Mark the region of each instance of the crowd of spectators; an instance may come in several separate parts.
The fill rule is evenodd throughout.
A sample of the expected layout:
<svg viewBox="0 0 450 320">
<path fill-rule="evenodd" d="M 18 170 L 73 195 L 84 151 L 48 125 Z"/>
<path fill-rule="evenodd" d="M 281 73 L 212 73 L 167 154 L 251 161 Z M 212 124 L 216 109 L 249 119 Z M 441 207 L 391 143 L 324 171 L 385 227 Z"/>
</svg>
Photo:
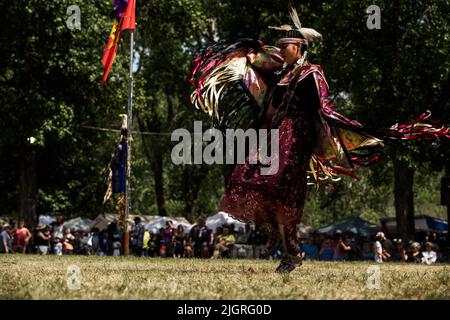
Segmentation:
<svg viewBox="0 0 450 320">
<path fill-rule="evenodd" d="M 338 261 L 345 260 L 349 261 L 364 260 L 374 261 L 379 263 L 388 262 L 396 262 L 419 263 L 431 264 L 437 262 L 448 262 L 446 239 L 445 235 L 438 235 L 437 233 L 423 234 L 418 234 L 416 240 L 411 240 L 405 241 L 400 238 L 386 237 L 383 232 L 379 232 L 373 237 L 363 237 L 350 233 L 345 234 L 339 231 L 332 235 L 313 235 L 302 242 L 302 254 L 305 259 L 332 261 Z"/>
<path fill-rule="evenodd" d="M 13 219 L 3 225 L 0 237 L 0 253 L 19 253 L 52 254 L 58 255 L 69 254 L 90 254 L 95 241 L 94 236 L 98 230 L 93 230 L 89 232 L 78 231 L 74 234 L 70 228 L 65 228 L 63 225 L 64 220 L 62 216 L 57 216 L 55 222 L 50 225 L 39 224 L 33 228 L 32 233 L 25 225 L 24 220 L 19 220 L 18 225 Z"/>
<path fill-rule="evenodd" d="M 207 258 L 230 257 L 230 249 L 236 244 L 262 245 L 265 241 L 258 230 L 254 231 L 248 224 L 245 228 L 235 229 L 234 224 L 218 227 L 215 233 L 205 225 L 206 217 L 200 216 L 189 232 L 185 232 L 183 225 L 179 225 L 175 228 L 171 220 L 167 221 L 166 226 L 159 229 L 147 230 L 139 217 L 135 218 L 134 225 L 131 229 L 129 246 L 132 254 L 138 256 L 186 258 Z M 57 216 L 55 221 L 49 225 L 39 224 L 33 228 L 32 232 L 26 227 L 23 219 L 17 224 L 12 220 L 2 226 L 0 237 L 0 253 L 31 253 L 44 255 L 48 254 L 61 255 L 79 254 L 84 255 L 119 256 L 123 254 L 122 241 L 122 235 L 117 221 L 110 222 L 104 230 L 95 228 L 88 232 L 77 230 L 73 233 L 71 229 L 63 227 L 64 220 L 62 216 Z"/>
<path fill-rule="evenodd" d="M 181 224 L 175 229 L 171 220 L 167 221 L 166 226 L 156 230 L 146 230 L 142 224 L 139 217 L 135 218 L 135 224 L 131 232 L 131 249 L 134 254 L 138 256 L 189 258 L 208 258 L 231 257 L 230 253 L 233 246 L 237 244 L 259 245 L 264 241 L 257 230 L 253 230 L 250 225 L 246 225 L 245 228 L 241 227 L 235 230 L 235 224 L 224 225 L 217 228 L 215 232 L 206 226 L 206 217 L 201 216 L 197 219 L 197 223 L 191 228 L 189 232 L 185 232 L 184 228 Z"/>
<path fill-rule="evenodd" d="M 175 228 L 170 220 L 166 222 L 166 226 L 159 229 L 147 230 L 140 218 L 136 217 L 130 233 L 130 250 L 132 255 L 147 257 L 186 258 L 229 258 L 233 256 L 233 248 L 239 248 L 238 257 L 246 257 L 245 247 L 263 247 L 266 242 L 266 236 L 257 228 L 253 228 L 248 224 L 243 227 L 236 228 L 234 224 L 227 224 L 217 227 L 215 232 L 206 226 L 206 217 L 200 216 L 189 232 L 185 232 L 183 224 Z M 304 260 L 343 261 L 369 260 L 380 263 L 389 262 L 423 263 L 448 262 L 446 240 L 445 235 L 439 235 L 435 233 L 418 235 L 416 240 L 406 241 L 399 238 L 387 237 L 381 231 L 374 237 L 363 237 L 350 233 L 343 233 L 338 230 L 333 234 L 324 235 L 313 233 L 301 240 L 301 250 Z M 95 228 L 88 232 L 78 230 L 72 234 L 72 229 L 63 227 L 63 216 L 58 216 L 55 222 L 50 225 L 37 224 L 32 233 L 26 226 L 24 221 L 20 220 L 18 224 L 12 220 L 3 226 L 0 236 L 0 253 L 27 253 L 63 255 L 74 254 L 108 256 L 118 256 L 123 254 L 122 237 L 117 221 L 111 222 L 103 231 Z M 268 259 L 276 259 L 282 256 L 282 242 L 279 247 Z"/>
</svg>

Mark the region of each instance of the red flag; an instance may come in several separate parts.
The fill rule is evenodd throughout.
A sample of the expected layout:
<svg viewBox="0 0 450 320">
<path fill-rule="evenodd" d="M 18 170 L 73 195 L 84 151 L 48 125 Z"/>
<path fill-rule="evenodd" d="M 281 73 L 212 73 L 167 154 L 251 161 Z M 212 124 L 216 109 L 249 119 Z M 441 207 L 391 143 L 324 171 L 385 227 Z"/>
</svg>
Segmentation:
<svg viewBox="0 0 450 320">
<path fill-rule="evenodd" d="M 103 68 L 104 66 L 103 83 L 106 82 L 108 75 L 113 63 L 116 53 L 121 36 L 122 32 L 119 28 L 119 23 L 115 20 L 112 30 L 102 58 Z"/>
<path fill-rule="evenodd" d="M 123 21 L 121 26 L 121 30 L 128 30 L 126 29 L 134 30 L 135 28 L 135 1 L 137 0 L 129 0 L 126 10 L 123 16 Z"/>
<path fill-rule="evenodd" d="M 135 0 L 129 0 L 125 11 L 121 15 L 117 16 L 110 34 L 109 39 L 102 57 L 102 61 L 104 69 L 103 79 L 103 83 L 106 83 L 107 78 L 113 63 L 122 34 L 123 30 L 128 30 L 126 29 L 135 30 Z M 120 17 L 120 21 L 116 19 Z"/>
</svg>

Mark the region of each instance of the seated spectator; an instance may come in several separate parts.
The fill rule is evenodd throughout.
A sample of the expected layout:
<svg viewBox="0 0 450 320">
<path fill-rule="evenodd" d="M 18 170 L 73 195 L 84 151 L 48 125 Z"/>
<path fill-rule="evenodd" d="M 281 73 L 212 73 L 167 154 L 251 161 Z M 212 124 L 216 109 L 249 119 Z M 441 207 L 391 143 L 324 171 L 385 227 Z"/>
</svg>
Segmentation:
<svg viewBox="0 0 450 320">
<path fill-rule="evenodd" d="M 421 263 L 422 261 L 422 255 L 420 251 L 420 244 L 417 242 L 413 242 L 410 247 L 410 249 L 408 253 L 408 259 L 407 261 L 411 263 Z"/>
<path fill-rule="evenodd" d="M 86 232 L 82 232 L 82 236 L 80 242 L 81 246 L 80 251 L 81 249 L 81 254 L 88 255 L 90 255 L 92 250 L 92 239 L 90 234 Z M 120 242 L 120 239 L 119 240 Z"/>
<path fill-rule="evenodd" d="M 239 227 L 236 236 L 236 243 L 239 244 L 247 244 L 248 238 L 248 234 L 246 234 L 243 227 Z"/>
<path fill-rule="evenodd" d="M 394 248 L 391 255 L 391 261 L 396 262 L 406 262 L 408 258 L 402 239 L 394 239 Z"/>
<path fill-rule="evenodd" d="M 391 257 L 394 246 L 393 242 L 392 242 L 389 238 L 385 237 L 384 238 L 382 241 L 383 253 L 383 258 L 386 260 L 384 261 L 389 261 Z"/>
<path fill-rule="evenodd" d="M 120 235 L 118 224 L 118 222 L 116 219 L 109 223 L 106 229 L 106 253 L 108 256 L 112 256 L 114 252 L 114 243 L 116 238 L 118 234 Z M 79 241 L 79 237 L 78 236 L 77 241 Z M 77 248 L 76 244 L 74 248 Z"/>
<path fill-rule="evenodd" d="M 197 224 L 191 228 L 189 236 L 193 244 L 194 257 L 199 258 L 210 258 L 210 249 L 212 245 L 213 241 L 213 236 L 211 231 L 206 225 L 206 217 L 202 215 L 197 220 Z"/>
<path fill-rule="evenodd" d="M 13 253 L 12 238 L 10 234 L 11 226 L 7 223 L 3 225 L 3 229 L 0 235 L 0 253 Z"/>
<path fill-rule="evenodd" d="M 70 243 L 72 243 L 74 248 L 73 253 L 76 254 L 84 254 L 84 247 L 82 243 L 83 233 L 81 230 L 77 230 L 74 235 L 75 239 Z M 110 247 L 111 249 L 111 251 L 110 255 L 112 255 L 112 242 Z"/>
<path fill-rule="evenodd" d="M 62 239 L 59 237 L 55 239 L 53 247 L 53 253 L 56 255 L 61 256 L 63 254 L 63 250 Z"/>
<path fill-rule="evenodd" d="M 315 260 L 319 258 L 319 250 L 317 246 L 315 245 L 313 237 L 309 237 L 306 242 L 307 243 L 304 243 L 302 247 L 302 252 L 303 250 L 304 254 L 303 258 L 307 260 Z"/>
<path fill-rule="evenodd" d="M 141 222 L 141 218 L 139 217 L 135 217 L 134 220 L 135 225 L 131 233 L 131 239 L 132 249 L 135 255 L 137 256 L 141 256 L 141 253 L 143 245 L 143 240 L 145 229 L 144 225 Z"/>
<path fill-rule="evenodd" d="M 166 243 L 166 257 L 171 258 L 173 258 L 175 253 L 175 249 L 176 241 L 175 235 L 173 235 L 169 241 L 170 242 Z"/>
<path fill-rule="evenodd" d="M 334 253 L 334 249 L 330 240 L 328 239 L 326 239 L 322 242 L 321 249 L 319 252 L 319 259 L 323 261 L 332 261 L 333 259 Z"/>
<path fill-rule="evenodd" d="M 170 243 L 172 240 L 173 236 L 175 232 L 175 228 L 173 227 L 173 223 L 171 220 L 167 220 L 169 221 L 166 221 L 166 226 L 164 230 L 164 240 L 166 244 Z"/>
<path fill-rule="evenodd" d="M 263 246 L 267 244 L 268 238 L 263 229 L 261 225 L 257 224 L 256 224 L 254 229 L 250 231 L 250 235 L 248 240 L 248 244 L 255 246 Z"/>
<path fill-rule="evenodd" d="M 247 237 L 247 243 L 245 244 L 251 244 L 249 243 L 250 239 L 250 238 L 253 232 L 252 228 L 250 224 L 246 224 L 245 227 L 245 233 Z"/>
<path fill-rule="evenodd" d="M 348 237 L 347 241 L 348 247 L 349 245 L 351 249 L 347 252 L 347 257 L 348 261 L 354 261 L 361 260 L 362 258 L 362 252 L 360 247 L 358 243 L 359 243 L 359 239 L 357 239 L 357 235 L 356 234 L 353 238 Z"/>
<path fill-rule="evenodd" d="M 158 238 L 157 231 L 156 229 L 152 229 L 150 233 L 150 239 L 148 242 L 148 256 L 153 257 L 157 256 L 158 252 Z"/>
<path fill-rule="evenodd" d="M 151 238 L 151 234 L 150 233 L 147 229 L 144 231 L 143 242 L 141 254 L 141 256 L 148 256 L 149 252 L 149 242 Z"/>
<path fill-rule="evenodd" d="M 345 237 L 345 241 L 344 242 L 344 237 L 339 233 L 336 234 L 337 238 L 337 242 L 336 246 L 334 250 L 333 259 L 335 261 L 340 261 L 345 260 L 347 259 L 347 255 L 351 248 L 348 244 L 348 237 Z"/>
<path fill-rule="evenodd" d="M 116 239 L 113 243 L 113 254 L 111 255 L 116 256 L 120 256 L 121 252 L 121 242 Z"/>
<path fill-rule="evenodd" d="M 230 234 L 236 237 L 236 232 L 237 234 L 235 227 L 236 227 L 234 223 L 232 223 L 228 225 L 229 230 L 229 234 Z"/>
<path fill-rule="evenodd" d="M 49 253 L 49 249 L 51 238 L 50 230 L 49 227 L 39 223 L 35 229 L 35 235 L 34 239 L 35 239 L 34 243 L 36 246 L 36 250 L 38 254 L 45 255 Z"/>
<path fill-rule="evenodd" d="M 372 248 L 373 248 L 373 242 L 368 239 L 365 241 L 364 240 L 362 247 L 362 259 L 367 260 L 373 261 L 374 259 L 374 252 Z"/>
<path fill-rule="evenodd" d="M 72 233 L 72 230 L 69 228 L 67 228 L 63 241 L 63 254 L 73 254 L 74 252 L 74 245 L 75 237 Z"/>
<path fill-rule="evenodd" d="M 422 263 L 428 264 L 429 265 L 435 263 L 437 260 L 437 256 L 436 252 L 432 250 L 433 248 L 433 244 L 430 242 L 426 242 L 425 245 L 425 251 L 422 252 Z"/>
<path fill-rule="evenodd" d="M 187 238 L 185 242 L 184 251 L 184 257 L 187 258 L 192 258 L 193 256 L 193 246 L 192 242 L 190 238 Z"/>
<path fill-rule="evenodd" d="M 218 226 L 216 229 L 216 230 L 213 236 L 213 244 L 215 245 L 218 241 L 219 236 L 223 234 L 223 228 L 222 226 Z"/>
<path fill-rule="evenodd" d="M 102 230 L 99 235 L 99 251 L 98 255 L 101 256 L 106 256 L 108 251 L 108 238 L 106 230 Z"/>
<path fill-rule="evenodd" d="M 93 255 L 98 255 L 98 254 L 100 250 L 100 244 L 99 229 L 97 228 L 93 228 L 95 229 L 92 229 L 91 237 L 91 241 L 92 245 L 91 252 Z"/>
<path fill-rule="evenodd" d="M 70 242 L 73 242 L 75 240 L 75 236 L 73 234 L 71 229 L 69 227 L 66 231 L 65 238 L 66 239 Z M 99 230 L 96 228 L 95 228 L 95 229 Z"/>
<path fill-rule="evenodd" d="M 186 240 L 186 234 L 185 234 L 183 225 L 179 224 L 177 228 L 174 235 L 175 239 L 175 250 L 174 255 L 176 258 L 180 258 L 184 257 L 185 244 Z"/>
<path fill-rule="evenodd" d="M 73 254 L 74 250 L 74 248 L 73 246 L 68 239 L 64 239 L 63 242 L 63 254 L 65 255 L 69 255 Z"/>
<path fill-rule="evenodd" d="M 221 257 L 228 256 L 229 258 L 229 254 L 230 250 L 235 243 L 236 241 L 234 235 L 233 235 L 229 233 L 229 228 L 224 226 L 223 230 L 223 234 L 218 237 L 218 242 L 215 246 L 214 255 L 213 253 L 213 258 L 218 258 L 220 254 Z"/>
<path fill-rule="evenodd" d="M 25 223 L 23 219 L 22 218 L 19 222 L 18 228 L 15 231 L 14 240 L 15 238 L 15 243 L 14 252 L 19 253 L 26 253 L 28 244 L 30 240 L 32 237 L 31 232 L 25 227 Z"/>
<path fill-rule="evenodd" d="M 166 245 L 164 235 L 164 228 L 160 228 L 157 237 L 157 252 L 158 256 L 163 257 L 167 256 L 166 255 Z"/>
</svg>

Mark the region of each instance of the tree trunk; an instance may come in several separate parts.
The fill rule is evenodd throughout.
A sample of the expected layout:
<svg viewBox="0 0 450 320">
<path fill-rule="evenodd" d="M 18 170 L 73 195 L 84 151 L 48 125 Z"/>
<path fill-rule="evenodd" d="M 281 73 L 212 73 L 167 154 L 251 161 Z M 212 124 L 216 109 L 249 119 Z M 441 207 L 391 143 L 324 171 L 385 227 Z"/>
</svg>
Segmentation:
<svg viewBox="0 0 450 320">
<path fill-rule="evenodd" d="M 415 235 L 414 206 L 414 194 L 413 190 L 414 176 L 414 169 L 411 169 L 406 162 L 394 158 L 394 185 L 395 205 L 397 225 L 397 237 L 400 237 L 404 240 L 413 240 Z"/>
<path fill-rule="evenodd" d="M 194 203 L 191 201 L 185 201 L 185 216 L 187 220 L 191 223 L 195 222 L 194 221 L 193 212 Z"/>
<path fill-rule="evenodd" d="M 37 174 L 36 151 L 33 145 L 27 145 L 21 160 L 19 171 L 20 172 L 19 179 L 18 202 L 18 208 L 19 218 L 23 218 L 27 226 L 34 226 L 37 222 L 36 208 L 37 196 L 36 198 L 37 190 Z"/>
<path fill-rule="evenodd" d="M 163 176 L 163 159 L 161 153 L 155 152 L 153 155 L 152 164 L 152 168 L 154 175 L 155 189 L 156 199 L 158 210 L 159 216 L 167 216 L 167 211 L 165 205 L 164 189 Z"/>
<path fill-rule="evenodd" d="M 184 210 L 184 214 L 187 220 L 194 223 L 194 218 L 193 214 L 195 203 L 198 197 L 202 184 L 204 180 L 208 174 L 210 169 L 208 165 L 202 165 L 200 169 L 186 167 L 183 173 L 184 191 L 183 189 L 185 206 Z M 195 184 L 190 182 L 195 181 Z"/>
<path fill-rule="evenodd" d="M 153 172 L 154 177 L 156 201 L 158 210 L 158 215 L 163 216 L 167 216 L 167 211 L 165 205 L 164 189 L 163 172 L 163 156 L 159 149 L 160 148 L 158 143 L 154 143 L 150 141 L 151 137 L 142 138 L 142 143 L 145 154 L 148 160 L 151 164 L 151 168 Z M 137 118 L 140 131 L 151 130 L 151 126 L 145 126 L 143 121 L 138 115 Z"/>
<path fill-rule="evenodd" d="M 399 160 L 394 151 L 392 159 L 394 164 L 394 187 L 395 205 L 397 225 L 397 237 L 401 237 L 403 240 L 414 239 L 414 195 L 413 191 L 414 175 L 414 170 L 408 166 L 407 162 Z M 391 48 L 391 59 L 386 58 L 387 68 L 383 68 L 385 78 L 386 88 L 383 95 L 388 107 L 393 109 L 402 105 L 402 98 L 396 94 L 394 88 L 398 88 L 403 79 L 399 79 L 398 71 L 400 46 L 401 39 L 400 38 L 401 32 L 400 27 L 400 0 L 394 0 L 390 9 L 390 22 L 391 28 L 390 32 L 392 41 L 390 44 Z M 402 151 L 406 152 L 406 149 Z"/>
</svg>

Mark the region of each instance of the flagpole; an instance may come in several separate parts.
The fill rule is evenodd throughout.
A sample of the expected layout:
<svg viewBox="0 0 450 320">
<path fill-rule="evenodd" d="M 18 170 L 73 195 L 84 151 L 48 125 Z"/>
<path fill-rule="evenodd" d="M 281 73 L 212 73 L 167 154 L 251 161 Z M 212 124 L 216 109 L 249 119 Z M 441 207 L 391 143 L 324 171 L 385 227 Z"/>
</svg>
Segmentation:
<svg viewBox="0 0 450 320">
<path fill-rule="evenodd" d="M 123 251 L 124 255 L 129 255 L 129 237 L 127 225 L 129 215 L 130 211 L 131 201 L 131 191 L 130 193 L 131 185 L 130 181 L 131 175 L 132 139 L 132 133 L 131 129 L 132 125 L 132 119 L 133 97 L 133 69 L 134 47 L 134 29 L 130 29 L 130 59 L 129 72 L 128 91 L 127 126 L 127 168 L 126 184 L 125 213 L 125 219 L 126 219 L 124 231 L 123 242 Z"/>
</svg>

